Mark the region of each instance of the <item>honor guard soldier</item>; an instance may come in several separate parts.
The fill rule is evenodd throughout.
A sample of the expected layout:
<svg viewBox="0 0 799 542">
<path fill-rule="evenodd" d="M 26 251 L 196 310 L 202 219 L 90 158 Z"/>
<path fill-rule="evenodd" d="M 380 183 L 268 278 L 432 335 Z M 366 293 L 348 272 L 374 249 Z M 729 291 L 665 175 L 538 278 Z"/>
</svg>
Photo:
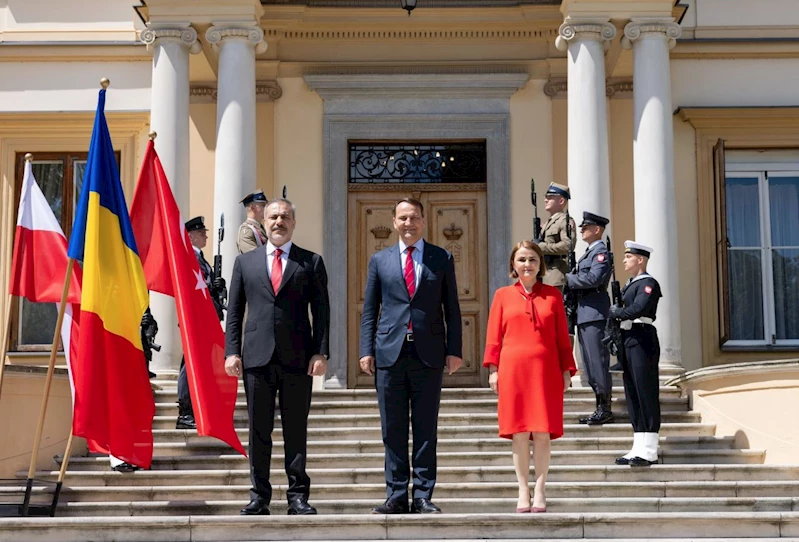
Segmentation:
<svg viewBox="0 0 799 542">
<path fill-rule="evenodd" d="M 596 409 L 594 413 L 579 420 L 582 424 L 597 425 L 613 422 L 614 418 L 611 409 L 611 398 L 612 384 L 609 368 L 610 355 L 603 343 L 605 326 L 610 306 L 610 300 L 607 290 L 612 271 L 608 251 L 602 238 L 608 219 L 589 212 L 583 212 L 583 222 L 579 226 L 583 239 L 589 246 L 578 262 L 574 272 L 566 274 L 566 284 L 577 297 L 577 333 L 583 362 L 589 383 L 596 396 Z"/>
<path fill-rule="evenodd" d="M 562 291 L 565 284 L 565 275 L 569 272 L 568 263 L 568 255 L 574 248 L 576 240 L 576 228 L 573 220 L 569 219 L 571 223 L 570 234 L 567 234 L 567 216 L 566 207 L 570 198 L 569 188 L 561 184 L 551 183 L 545 194 L 545 209 L 551 214 L 541 232 L 541 239 L 537 241 L 544 254 L 547 271 L 542 279 L 545 284 L 557 287 Z"/>
<path fill-rule="evenodd" d="M 205 258 L 202 249 L 207 245 L 207 229 L 204 223 L 204 217 L 198 215 L 185 223 L 185 228 L 188 233 L 204 280 L 208 288 L 216 312 L 220 321 L 224 318 L 223 307 L 221 292 L 225 289 L 225 280 L 221 277 L 215 277 L 212 267 Z M 178 397 L 179 413 L 175 429 L 196 429 L 196 423 L 193 411 L 193 407 L 189 390 L 184 357 L 181 361 L 178 382 Z"/>
<path fill-rule="evenodd" d="M 627 404 L 634 432 L 634 439 L 631 452 L 615 460 L 617 465 L 648 466 L 658 461 L 658 441 L 661 418 L 659 399 L 659 365 L 660 347 L 656 329 L 653 324 L 655 320 L 658 302 L 662 296 L 659 284 L 647 271 L 647 265 L 653 248 L 631 241 L 625 241 L 624 269 L 632 275 L 622 290 L 623 307 L 613 306 L 610 310 L 610 317 L 621 321 L 620 325 L 626 355 L 623 370 L 623 378 Z"/>
<path fill-rule="evenodd" d="M 237 247 L 240 254 L 248 252 L 262 246 L 266 243 L 267 236 L 263 224 L 265 208 L 268 202 L 267 198 L 262 190 L 258 190 L 243 198 L 241 202 L 246 209 L 247 217 L 244 223 L 242 223 L 239 229 L 237 239 Z"/>
</svg>

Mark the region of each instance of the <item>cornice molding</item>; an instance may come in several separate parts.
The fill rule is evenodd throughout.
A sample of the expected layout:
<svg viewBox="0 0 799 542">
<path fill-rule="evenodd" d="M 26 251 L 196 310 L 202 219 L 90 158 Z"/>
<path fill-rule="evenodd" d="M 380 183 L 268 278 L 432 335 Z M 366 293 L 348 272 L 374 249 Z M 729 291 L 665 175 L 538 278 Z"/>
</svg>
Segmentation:
<svg viewBox="0 0 799 542">
<path fill-rule="evenodd" d="M 567 20 L 558 28 L 558 37 L 554 45 L 560 50 L 565 52 L 568 48 L 568 42 L 575 40 L 584 39 L 596 41 L 606 44 L 611 41 L 616 37 L 617 31 L 615 26 L 608 22 L 584 21 L 575 21 Z"/>
<path fill-rule="evenodd" d="M 317 92 L 323 99 L 338 98 L 420 98 L 443 97 L 451 98 L 456 95 L 460 98 L 509 98 L 529 80 L 529 73 L 487 73 L 485 74 L 408 74 L 384 75 L 305 75 L 304 78 L 310 89 Z"/>
<path fill-rule="evenodd" d="M 667 41 L 669 49 L 673 48 L 676 44 L 676 40 L 680 37 L 682 30 L 678 24 L 672 21 L 632 21 L 624 27 L 624 36 L 622 39 L 622 46 L 626 49 L 632 48 L 632 44 L 636 41 L 642 38 L 651 37 L 661 38 Z"/>
<path fill-rule="evenodd" d="M 634 88 L 632 79 L 612 80 L 607 82 L 606 87 L 606 96 L 610 98 L 632 98 Z"/>
<path fill-rule="evenodd" d="M 606 96 L 609 98 L 627 98 L 632 97 L 633 89 L 633 82 L 629 79 L 621 79 L 617 80 L 608 80 L 606 84 Z M 553 79 L 544 84 L 543 92 L 548 96 L 552 98 L 565 98 L 568 90 L 568 83 L 566 79 Z"/>
<path fill-rule="evenodd" d="M 543 88 L 544 94 L 552 98 L 563 96 L 567 93 L 568 88 L 567 79 L 558 79 L 556 80 L 551 80 L 546 83 Z"/>
<path fill-rule="evenodd" d="M 282 95 L 282 89 L 276 80 L 256 81 L 255 92 L 257 102 L 271 102 L 279 99 Z M 203 84 L 201 85 L 195 85 L 190 87 L 190 104 L 216 103 L 218 96 L 218 90 L 215 84 Z"/>
<path fill-rule="evenodd" d="M 752 377 L 765 377 L 774 378 L 770 375 L 776 373 L 793 372 L 799 376 L 799 359 L 747 362 L 706 367 L 688 372 L 666 381 L 663 385 L 668 386 L 675 385 L 683 389 L 694 389 L 701 386 L 696 385 L 706 382 L 743 376 Z"/>
<path fill-rule="evenodd" d="M 382 41 L 387 40 L 408 41 L 475 40 L 511 40 L 515 41 L 545 39 L 554 37 L 558 35 L 557 30 L 553 29 L 529 28 L 505 29 L 497 28 L 493 29 L 479 28 L 455 29 L 427 28 L 413 29 L 404 28 L 388 29 L 374 29 L 353 28 L 349 29 L 313 29 L 267 30 L 267 39 L 293 40 L 356 41 Z"/>
<path fill-rule="evenodd" d="M 796 135 L 799 125 L 799 107 L 767 107 L 681 107 L 676 110 L 675 115 L 698 130 L 736 129 L 740 128 L 750 131 L 763 129 L 766 136 L 772 130 L 776 138 L 777 129 L 786 128 Z"/>
<path fill-rule="evenodd" d="M 527 65 L 521 63 L 516 65 L 512 64 L 500 65 L 493 64 L 479 65 L 415 65 L 375 65 L 363 66 L 359 65 L 341 66 L 314 65 L 304 66 L 302 75 L 420 75 L 465 75 L 498 74 L 519 74 L 530 73 Z"/>
<path fill-rule="evenodd" d="M 218 93 L 216 86 L 198 86 L 190 86 L 190 103 L 195 104 L 210 103 L 214 103 L 217 101 Z"/>
<path fill-rule="evenodd" d="M 282 95 L 282 89 L 276 80 L 271 80 L 267 81 L 260 81 L 256 82 L 256 102 L 271 102 L 279 99 Z"/>
<path fill-rule="evenodd" d="M 529 5 L 560 5 L 561 0 L 424 0 L 424 8 L 442 8 L 484 7 L 488 8 L 497 7 L 511 7 Z M 261 5 L 299 5 L 313 7 L 350 7 L 373 8 L 397 8 L 399 3 L 395 0 L 261 0 Z"/>
<path fill-rule="evenodd" d="M 140 39 L 147 47 L 148 51 L 150 51 L 161 42 L 177 43 L 188 48 L 192 54 L 196 54 L 202 51 L 202 46 L 198 39 L 197 31 L 187 23 L 184 25 L 167 26 L 157 25 L 152 25 L 141 32 Z"/>
<path fill-rule="evenodd" d="M 267 43 L 264 39 L 264 30 L 257 26 L 247 24 L 239 25 L 231 24 L 233 25 L 224 24 L 226 25 L 214 25 L 208 28 L 205 35 L 206 41 L 216 48 L 220 46 L 224 40 L 240 40 L 245 41 L 255 47 L 256 54 L 261 54 L 267 50 Z"/>
</svg>

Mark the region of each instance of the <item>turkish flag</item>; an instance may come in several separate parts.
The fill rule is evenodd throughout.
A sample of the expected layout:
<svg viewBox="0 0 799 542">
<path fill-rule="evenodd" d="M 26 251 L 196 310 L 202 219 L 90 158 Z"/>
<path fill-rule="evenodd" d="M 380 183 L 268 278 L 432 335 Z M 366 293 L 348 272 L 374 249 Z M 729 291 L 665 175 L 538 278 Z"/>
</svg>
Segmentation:
<svg viewBox="0 0 799 542">
<path fill-rule="evenodd" d="M 216 437 L 246 456 L 245 451 L 235 431 L 233 418 L 237 396 L 238 379 L 227 375 L 224 369 L 224 334 L 180 213 L 161 163 L 154 148 L 154 142 L 150 140 L 142 165 L 131 208 L 130 218 L 149 289 L 175 298 L 190 391 L 199 435 Z"/>
</svg>

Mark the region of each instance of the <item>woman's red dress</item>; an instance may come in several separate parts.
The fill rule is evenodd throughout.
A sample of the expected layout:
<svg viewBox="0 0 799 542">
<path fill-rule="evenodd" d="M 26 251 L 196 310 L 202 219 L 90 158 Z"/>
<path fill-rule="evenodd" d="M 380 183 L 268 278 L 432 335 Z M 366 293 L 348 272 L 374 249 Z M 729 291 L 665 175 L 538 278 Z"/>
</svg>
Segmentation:
<svg viewBox="0 0 799 542">
<path fill-rule="evenodd" d="M 488 320 L 484 366 L 498 365 L 498 416 L 500 437 L 512 438 L 512 434 L 526 432 L 548 432 L 553 440 L 563 435 L 563 417 L 564 403 L 563 372 L 576 373 L 562 296 L 557 288 L 537 282 L 529 295 L 519 282 L 511 286 L 500 288 L 495 293 Z"/>
</svg>

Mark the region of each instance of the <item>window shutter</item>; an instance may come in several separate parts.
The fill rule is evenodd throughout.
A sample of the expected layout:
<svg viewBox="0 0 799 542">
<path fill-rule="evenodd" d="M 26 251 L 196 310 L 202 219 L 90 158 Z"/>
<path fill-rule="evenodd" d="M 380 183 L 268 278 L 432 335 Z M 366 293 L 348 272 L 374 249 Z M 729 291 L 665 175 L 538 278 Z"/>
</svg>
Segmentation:
<svg viewBox="0 0 799 542">
<path fill-rule="evenodd" d="M 719 338 L 720 347 L 730 339 L 730 306 L 728 272 L 727 260 L 729 243 L 726 216 L 726 183 L 725 160 L 725 143 L 724 139 L 719 139 L 713 149 L 714 188 L 715 200 L 716 254 L 718 304 Z"/>
</svg>

